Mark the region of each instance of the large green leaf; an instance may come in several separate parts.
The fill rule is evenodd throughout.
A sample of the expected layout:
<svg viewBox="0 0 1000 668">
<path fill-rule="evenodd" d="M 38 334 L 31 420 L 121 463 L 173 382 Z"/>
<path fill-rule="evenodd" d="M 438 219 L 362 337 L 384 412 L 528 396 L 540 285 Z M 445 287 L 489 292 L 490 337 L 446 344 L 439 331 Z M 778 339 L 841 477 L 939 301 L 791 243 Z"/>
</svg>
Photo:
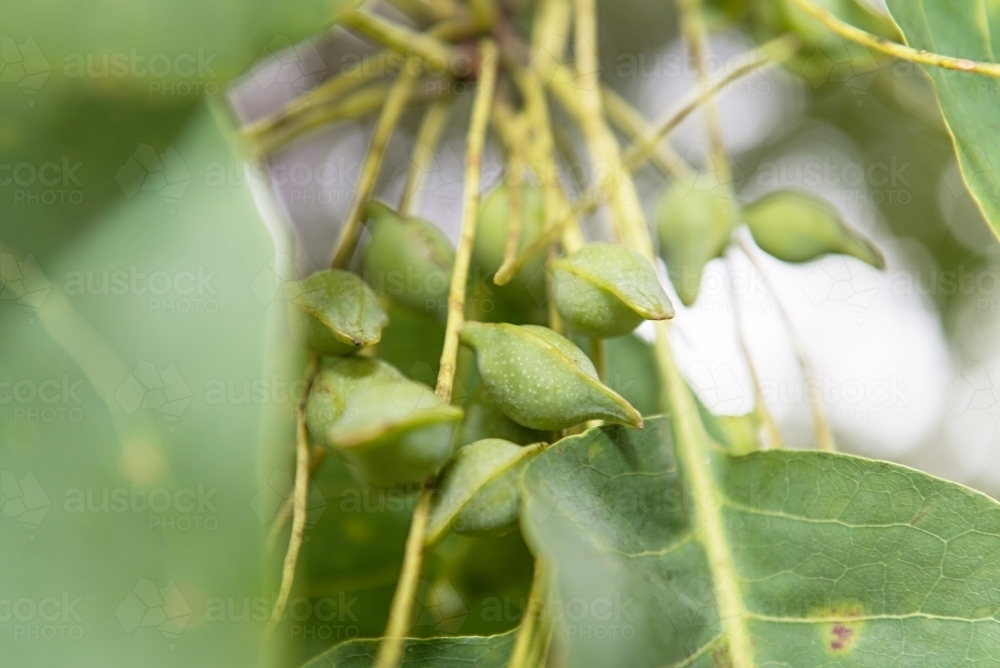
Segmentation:
<svg viewBox="0 0 1000 668">
<path fill-rule="evenodd" d="M 521 522 L 534 547 L 558 565 L 555 617 L 562 620 L 569 645 L 569 666 L 749 666 L 905 668 L 1000 665 L 996 648 L 1000 642 L 1000 506 L 988 497 L 901 466 L 815 451 L 767 451 L 736 457 L 708 450 L 693 472 L 678 464 L 667 418 L 651 418 L 643 431 L 608 426 L 568 439 L 539 456 L 522 477 L 526 497 Z"/>
<path fill-rule="evenodd" d="M 126 4 L 109 0 L 39 0 L 28 3 L 7 2 L 0 6 L 5 65 L 4 86 L 19 86 L 28 96 L 47 86 L 78 84 L 102 88 L 123 87 L 159 98 L 217 92 L 219 82 L 240 74 L 262 55 L 283 49 L 328 25 L 342 0 L 296 0 L 289 2 L 215 0 L 207 3 L 199 0 L 135 0 Z M 300 63 L 309 71 L 323 64 L 297 55 L 285 58 L 292 68 L 281 76 L 286 80 L 315 72 L 294 70 Z"/>
<path fill-rule="evenodd" d="M 44 666 L 255 666 L 266 662 L 259 642 L 275 586 L 260 577 L 281 567 L 263 564 L 263 538 L 286 486 L 271 482 L 292 471 L 291 390 L 303 367 L 277 325 L 286 305 L 275 298 L 274 246 L 245 182 L 211 180 L 221 166 L 239 173 L 242 158 L 231 150 L 213 115 L 202 109 L 173 145 L 184 166 L 165 180 L 186 185 L 183 191 L 141 190 L 106 214 L 62 254 L 33 264 L 31 242 L 0 258 L 4 275 L 0 312 L 0 592 L 2 600 L 23 601 L 15 618 L 0 604 L 1 664 Z"/>
<path fill-rule="evenodd" d="M 471 668 L 502 668 L 507 665 L 514 644 L 515 632 L 493 636 L 470 636 L 450 638 L 436 638 L 425 640 L 408 640 L 404 655 L 400 664 L 401 668 Z M 353 640 L 337 646 L 306 664 L 303 668 L 368 668 L 373 665 L 378 648 L 378 640 Z"/>
<path fill-rule="evenodd" d="M 924 67 L 935 85 L 937 98 L 952 136 L 962 174 L 969 189 L 982 210 L 995 235 L 1000 236 L 1000 106 L 997 101 L 998 80 L 979 75 L 934 67 Z M 887 6 L 910 46 L 945 55 L 996 63 L 996 54 L 1000 48 L 1000 4 L 995 2 L 940 0 L 887 0 Z M 916 67 L 904 64 L 893 69 L 896 74 L 908 72 L 915 74 Z"/>
</svg>

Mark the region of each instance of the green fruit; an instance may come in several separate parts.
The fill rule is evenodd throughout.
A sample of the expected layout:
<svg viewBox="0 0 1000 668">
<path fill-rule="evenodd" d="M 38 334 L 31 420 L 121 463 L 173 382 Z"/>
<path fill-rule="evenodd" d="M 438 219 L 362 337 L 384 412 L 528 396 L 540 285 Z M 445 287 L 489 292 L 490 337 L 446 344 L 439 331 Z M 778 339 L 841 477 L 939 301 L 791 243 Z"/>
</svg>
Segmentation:
<svg viewBox="0 0 1000 668">
<path fill-rule="evenodd" d="M 364 346 L 372 345 L 380 340 L 382 328 L 388 323 L 388 317 L 382 309 L 374 292 L 355 274 L 339 270 L 325 270 L 316 273 L 299 282 L 297 295 L 293 300 L 296 326 L 309 349 L 322 354 L 340 355 L 351 353 Z"/>
<path fill-rule="evenodd" d="M 377 359 L 361 356 L 323 357 L 314 380 L 305 408 L 306 424 L 313 442 L 330 447 L 327 437 L 326 428 L 342 416 L 347 399 L 359 389 L 374 382 L 393 379 L 400 380 L 404 378 L 403 374 L 390 364 Z"/>
<path fill-rule="evenodd" d="M 572 330 L 591 337 L 612 338 L 627 335 L 644 320 L 661 320 L 673 317 L 673 308 L 657 277 L 654 269 L 646 259 L 626 246 L 613 243 L 593 242 L 587 244 L 574 254 L 553 262 L 551 266 L 555 278 L 554 297 L 557 310 Z"/>
<path fill-rule="evenodd" d="M 536 448 L 525 448 L 501 439 L 484 439 L 461 448 L 443 470 L 438 480 L 437 494 L 431 507 L 425 540 L 429 544 L 436 543 L 451 530 L 461 534 L 477 536 L 501 536 L 511 531 L 517 524 L 520 498 L 517 483 L 517 475 L 522 465 L 533 455 L 540 451 Z"/>
<path fill-rule="evenodd" d="M 473 252 L 473 263 L 472 279 L 489 279 L 488 288 L 498 300 L 509 306 L 528 313 L 537 310 L 545 300 L 545 253 L 541 252 L 524 265 L 521 269 L 509 282 L 502 286 L 495 285 L 491 279 L 503 262 L 510 216 L 510 199 L 508 187 L 501 185 L 488 194 L 482 204 L 477 223 Z M 542 230 L 545 220 L 544 196 L 539 189 L 525 185 L 520 188 L 521 199 L 520 230 L 518 250 L 524 249 Z"/>
<path fill-rule="evenodd" d="M 504 414 L 488 396 L 484 396 L 482 388 L 478 388 L 464 408 L 464 417 L 457 436 L 457 444 L 461 446 L 487 438 L 497 438 L 523 445 L 550 440 L 550 432 L 534 430 L 516 423 Z"/>
<path fill-rule="evenodd" d="M 325 445 L 344 460 L 359 481 L 378 486 L 387 486 L 420 481 L 439 470 L 451 455 L 453 431 L 463 415 L 461 409 L 445 403 L 426 386 L 405 378 L 388 364 L 376 360 L 344 358 L 324 366 L 307 404 L 307 424 L 314 440 Z"/>
<path fill-rule="evenodd" d="M 744 208 L 743 216 L 758 246 L 767 253 L 783 261 L 796 263 L 807 262 L 831 253 L 849 255 L 880 269 L 885 266 L 881 253 L 864 237 L 848 228 L 836 210 L 824 200 L 799 191 L 785 190 L 772 192 Z"/>
<path fill-rule="evenodd" d="M 655 215 L 661 255 L 667 266 L 669 276 L 682 303 L 690 306 L 697 298 L 702 274 L 706 264 L 722 253 L 729 241 L 734 224 L 734 206 L 728 189 L 719 185 L 713 177 L 703 175 L 695 182 L 673 184 L 667 188 L 658 202 Z"/>
<path fill-rule="evenodd" d="M 462 343 L 476 351 L 478 368 L 484 390 L 494 401 L 497 407 L 517 423 L 534 429 L 547 430 L 563 429 L 589 420 L 598 419 L 641 428 L 642 417 L 627 401 L 600 382 L 594 366 L 583 352 L 567 339 L 544 327 L 531 325 L 521 326 L 467 322 L 461 333 Z"/>
<path fill-rule="evenodd" d="M 371 236 L 363 256 L 366 278 L 379 294 L 384 294 L 417 310 L 441 316 L 446 315 L 450 278 L 454 261 L 454 251 L 448 239 L 438 227 L 420 218 L 404 218 L 380 202 L 373 201 L 368 203 L 366 211 L 370 219 L 368 226 Z"/>
</svg>

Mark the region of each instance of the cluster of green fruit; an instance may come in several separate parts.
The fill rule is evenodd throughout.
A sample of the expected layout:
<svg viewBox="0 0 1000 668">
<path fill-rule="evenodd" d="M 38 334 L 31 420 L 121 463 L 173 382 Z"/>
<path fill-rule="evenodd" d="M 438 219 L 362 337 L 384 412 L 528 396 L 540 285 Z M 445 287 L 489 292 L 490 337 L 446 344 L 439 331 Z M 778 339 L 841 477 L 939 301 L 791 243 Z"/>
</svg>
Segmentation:
<svg viewBox="0 0 1000 668">
<path fill-rule="evenodd" d="M 543 252 L 528 262 L 508 284 L 490 287 L 490 297 L 502 308 L 474 309 L 461 331 L 460 342 L 475 353 L 480 387 L 462 409 L 372 354 L 389 319 L 379 300 L 393 300 L 445 320 L 455 251 L 438 227 L 419 218 L 402 216 L 383 204 L 371 201 L 365 210 L 370 238 L 361 255 L 359 273 L 336 269 L 318 272 L 302 281 L 295 301 L 295 320 L 308 349 L 323 356 L 306 405 L 306 423 L 312 439 L 340 456 L 360 482 L 381 487 L 412 483 L 440 473 L 428 525 L 427 542 L 434 542 L 451 530 L 479 535 L 505 533 L 516 523 L 518 508 L 516 472 L 541 447 L 526 444 L 552 442 L 561 431 L 595 419 L 641 429 L 642 415 L 625 399 L 603 383 L 591 359 L 568 338 L 539 323 L 548 320 L 542 305 L 549 298 L 569 331 L 594 340 L 625 336 L 643 321 L 672 318 L 673 308 L 650 262 L 630 248 L 617 243 L 589 242 L 572 254 L 547 262 Z M 804 194 L 781 192 L 765 197 L 734 216 L 732 199 L 719 195 L 717 187 L 670 187 L 659 204 L 658 228 L 661 251 L 682 301 L 694 302 L 703 266 L 727 247 L 737 216 L 746 222 L 760 247 L 785 261 L 802 262 L 830 252 L 848 253 L 876 265 L 882 260 L 869 243 L 849 230 L 829 206 Z M 472 256 L 475 273 L 492 277 L 502 263 L 511 203 L 507 186 L 498 187 L 481 206 Z M 545 220 L 542 194 L 532 186 L 521 187 L 520 246 L 526 248 L 542 230 Z M 696 275 L 693 287 L 675 278 Z"/>
</svg>

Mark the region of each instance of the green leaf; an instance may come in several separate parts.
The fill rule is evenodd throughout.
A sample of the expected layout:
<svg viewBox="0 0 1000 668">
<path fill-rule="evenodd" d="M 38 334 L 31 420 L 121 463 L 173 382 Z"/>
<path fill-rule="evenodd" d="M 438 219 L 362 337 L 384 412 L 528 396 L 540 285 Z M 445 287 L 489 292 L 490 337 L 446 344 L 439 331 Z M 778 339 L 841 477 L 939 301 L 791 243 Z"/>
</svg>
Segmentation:
<svg viewBox="0 0 1000 668">
<path fill-rule="evenodd" d="M 507 665 L 515 641 L 515 631 L 485 637 L 475 636 L 421 640 L 408 640 L 400 666 L 404 668 L 501 668 Z M 379 640 L 350 640 L 338 645 L 322 655 L 305 664 L 302 668 L 368 668 L 373 665 Z"/>
<path fill-rule="evenodd" d="M 259 288 L 258 277 L 267 274 L 276 250 L 248 189 L 244 184 L 212 185 L 205 176 L 215 166 L 241 164 L 212 114 L 202 108 L 178 138 L 175 146 L 191 177 L 185 193 L 169 203 L 156 191 L 139 192 L 74 239 L 70 250 L 39 262 L 48 291 L 35 306 L 0 299 L 0 382 L 67 380 L 51 420 L 29 419 L 13 410 L 19 406 L 40 416 L 45 403 L 5 404 L 0 414 L 0 473 L 7 498 L 10 478 L 31 492 L 27 509 L 41 510 L 20 520 L 9 506 L 0 521 L 0 590 L 5 598 L 67 598 L 66 632 L 38 642 L 13 642 L 13 624 L 3 623 L 3 663 L 32 666 L 65 664 L 70 655 L 92 665 L 263 665 L 260 638 L 266 621 L 259 616 L 236 623 L 210 621 L 226 601 L 273 597 L 274 583 L 265 582 L 261 573 L 280 573 L 280 564 L 265 564 L 262 540 L 275 509 L 266 502 L 280 492 L 266 484 L 272 475 L 291 472 L 293 400 L 287 390 L 301 375 L 302 361 L 276 325 L 286 305 Z M 144 620 L 134 591 L 172 594 L 168 636 Z M 262 401 L 244 393 L 253 384 L 269 388 Z"/>
<path fill-rule="evenodd" d="M 913 668 L 965 665 L 997 665 L 995 648 L 1000 636 L 1000 505 L 984 495 L 898 465 L 815 451 L 767 451 L 736 457 L 707 449 L 692 469 L 674 450 L 669 420 L 649 418 L 643 431 L 607 426 L 564 440 L 535 459 L 523 474 L 522 528 L 534 549 L 558 563 L 556 613 L 561 607 L 569 641 L 569 665 L 586 668 L 592 666 L 747 666 Z"/>
<path fill-rule="evenodd" d="M 3 3 L 0 7 L 0 20 L 8 52 L 17 51 L 24 60 L 25 77 L 6 78 L 28 89 L 72 85 L 94 88 L 125 88 L 148 95 L 168 96 L 212 94 L 219 90 L 217 83 L 241 74 L 260 56 L 282 50 L 329 25 L 337 9 L 347 4 L 342 0 L 296 0 L 286 3 L 251 0 L 246 2 L 183 0 L 172 2 L 137 0 L 126 5 L 110 0 L 41 0 L 29 3 Z"/>
<path fill-rule="evenodd" d="M 934 83 L 937 99 L 952 137 L 963 178 L 982 211 L 994 234 L 1000 237 L 1000 144 L 1000 109 L 996 101 L 997 80 L 985 76 L 934 67 L 923 67 Z M 995 41 L 992 35 L 1000 35 L 1000 5 L 994 2 L 955 2 L 951 0 L 924 0 L 918 3 L 907 0 L 887 0 L 887 6 L 910 46 L 945 55 L 987 62 L 996 62 L 995 54 L 1000 47 L 1000 36 Z"/>
</svg>

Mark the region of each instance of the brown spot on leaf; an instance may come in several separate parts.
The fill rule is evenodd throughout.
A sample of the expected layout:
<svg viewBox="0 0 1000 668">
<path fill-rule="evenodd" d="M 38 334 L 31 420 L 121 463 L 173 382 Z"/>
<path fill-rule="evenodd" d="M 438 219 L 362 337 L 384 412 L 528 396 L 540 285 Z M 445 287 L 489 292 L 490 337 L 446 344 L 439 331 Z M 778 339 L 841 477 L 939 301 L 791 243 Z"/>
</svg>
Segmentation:
<svg viewBox="0 0 1000 668">
<path fill-rule="evenodd" d="M 733 664 L 730 656 L 728 644 L 725 644 L 712 651 L 711 658 L 713 668 L 732 668 Z"/>
<path fill-rule="evenodd" d="M 851 652 L 862 632 L 864 623 L 860 618 L 863 612 L 861 605 L 855 602 L 845 602 L 817 609 L 812 612 L 811 617 L 824 621 L 816 626 L 821 636 L 821 640 L 827 653 L 834 655 L 843 655 Z"/>
</svg>

